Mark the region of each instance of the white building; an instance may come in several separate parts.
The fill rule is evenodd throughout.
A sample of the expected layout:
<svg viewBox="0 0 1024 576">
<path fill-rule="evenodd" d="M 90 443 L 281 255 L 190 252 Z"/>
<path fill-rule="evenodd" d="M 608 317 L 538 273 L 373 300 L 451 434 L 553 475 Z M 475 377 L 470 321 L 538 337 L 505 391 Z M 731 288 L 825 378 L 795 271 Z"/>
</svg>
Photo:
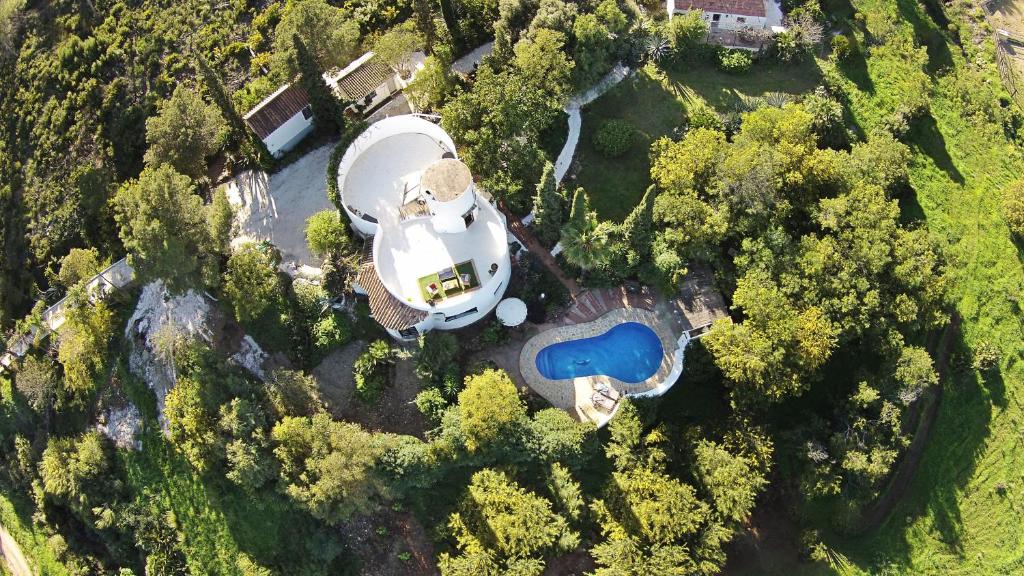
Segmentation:
<svg viewBox="0 0 1024 576">
<path fill-rule="evenodd" d="M 483 318 L 496 306 L 509 284 L 511 265 L 504 216 L 474 184 L 469 170 L 458 158 L 454 144 L 441 127 L 418 115 L 402 115 L 379 120 L 353 141 L 339 164 L 338 181 L 345 212 L 358 232 L 368 238 L 355 288 L 368 295 L 372 316 L 396 338 L 409 340 L 431 329 L 457 329 Z"/>
<path fill-rule="evenodd" d="M 291 149 L 313 130 L 313 115 L 306 92 L 300 86 L 288 84 L 283 86 L 265 99 L 243 117 L 244 121 L 264 143 L 275 158 L 279 158 L 286 152 Z"/>
<path fill-rule="evenodd" d="M 701 11 L 703 19 L 707 22 L 712 33 L 718 30 L 726 30 L 737 31 L 745 29 L 764 29 L 779 22 L 769 22 L 769 10 L 774 7 L 773 0 L 666 0 L 666 9 L 671 19 L 674 14 L 684 14 L 691 11 Z"/>
<path fill-rule="evenodd" d="M 405 76 L 376 58 L 374 52 L 368 52 L 339 71 L 324 74 L 325 81 L 331 86 L 342 100 L 354 102 L 349 109 L 364 114 L 378 107 L 406 87 L 418 70 L 422 68 L 425 55 L 420 52 L 410 54 L 405 64 Z"/>
</svg>

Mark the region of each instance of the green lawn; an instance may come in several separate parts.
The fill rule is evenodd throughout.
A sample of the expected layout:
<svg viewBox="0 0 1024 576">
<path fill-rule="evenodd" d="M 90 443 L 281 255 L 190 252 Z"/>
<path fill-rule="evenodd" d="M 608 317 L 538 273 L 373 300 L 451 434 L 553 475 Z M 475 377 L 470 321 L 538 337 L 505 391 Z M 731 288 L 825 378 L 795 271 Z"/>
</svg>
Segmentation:
<svg viewBox="0 0 1024 576">
<path fill-rule="evenodd" d="M 40 576 L 62 576 L 68 573 L 51 551 L 47 544 L 47 535 L 33 525 L 30 518 L 32 507 L 31 503 L 24 503 L 21 507 L 17 501 L 11 500 L 6 494 L 0 494 L 0 522 L 18 543 L 27 559 Z M 4 562 L 0 560 L 0 574 L 6 574 Z"/>
<path fill-rule="evenodd" d="M 919 206 L 911 210 L 922 215 L 929 230 L 945 245 L 952 275 L 951 301 L 963 319 L 960 362 L 955 354 L 953 377 L 944 383 L 944 397 L 922 463 L 909 492 L 880 530 L 859 539 L 833 538 L 830 543 L 850 561 L 842 572 L 869 574 L 1024 574 L 1024 434 L 1024 413 L 1020 404 L 1024 375 L 1024 330 L 1020 300 L 1024 287 L 1021 247 L 1015 245 L 1000 215 L 999 190 L 1024 173 L 1020 150 L 1008 143 L 999 125 L 980 117 L 965 117 L 964 106 L 952 81 L 957 72 L 936 79 L 930 117 L 918 123 L 908 135 L 913 151 L 910 180 Z M 855 121 L 868 131 L 880 120 L 894 97 L 887 89 L 900 83 L 904 63 L 883 54 L 855 65 L 856 73 L 843 72 Z M 962 69 L 966 65 L 957 45 L 937 45 L 938 28 L 919 6 L 900 0 L 855 0 L 857 10 L 898 10 L 915 37 L 928 44 L 929 70 Z M 968 368 L 970 349 L 987 340 L 1000 348 L 1004 357 L 998 374 L 985 377 Z M 971 80 L 967 84 L 976 87 L 999 81 L 991 68 Z"/>
<path fill-rule="evenodd" d="M 583 166 L 575 182 L 566 182 L 568 186 L 581 186 L 587 190 L 594 208 L 602 218 L 620 221 L 638 204 L 650 182 L 649 148 L 651 143 L 661 136 L 678 134 L 678 128 L 684 124 L 688 110 L 698 102 L 704 102 L 721 112 L 730 112 L 746 97 L 757 97 L 769 92 L 803 93 L 812 89 L 819 83 L 819 75 L 813 62 L 791 67 L 762 62 L 745 75 L 728 75 L 709 65 L 694 65 L 681 71 L 671 70 L 666 73 L 652 66 L 642 69 L 583 110 L 581 136 L 575 159 Z M 639 137 L 633 147 L 619 158 L 609 159 L 596 152 L 591 142 L 594 132 L 606 119 L 625 119 L 639 131 Z"/>
</svg>

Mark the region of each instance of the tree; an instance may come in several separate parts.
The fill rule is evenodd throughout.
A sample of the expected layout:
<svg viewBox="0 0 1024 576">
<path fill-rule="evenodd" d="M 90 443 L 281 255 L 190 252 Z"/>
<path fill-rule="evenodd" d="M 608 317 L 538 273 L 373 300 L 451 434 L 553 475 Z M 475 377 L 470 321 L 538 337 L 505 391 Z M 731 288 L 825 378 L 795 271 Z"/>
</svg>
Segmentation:
<svg viewBox="0 0 1024 576">
<path fill-rule="evenodd" d="M 573 72 L 575 86 L 579 89 L 584 90 L 588 89 L 612 68 L 615 41 L 610 31 L 600 21 L 596 13 L 581 14 L 575 21 L 572 30 L 575 41 L 573 52 L 573 58 L 575 65 Z"/>
<path fill-rule="evenodd" d="M 269 398 L 271 408 L 278 419 L 288 416 L 312 416 L 324 410 L 324 404 L 320 397 L 319 390 L 316 380 L 311 376 L 300 371 L 283 369 L 273 370 L 267 382 L 267 394 Z"/>
<path fill-rule="evenodd" d="M 319 126 L 333 134 L 339 134 L 343 132 L 345 123 L 341 104 L 335 94 L 323 79 L 323 68 L 309 51 L 299 35 L 295 33 L 292 37 L 294 48 L 295 67 L 298 71 L 298 83 L 307 93 L 315 121 Z"/>
<path fill-rule="evenodd" d="M 754 462 L 743 456 L 732 454 L 723 447 L 709 440 L 701 440 L 694 449 L 696 468 L 696 474 L 701 484 L 708 493 L 713 506 L 719 515 L 725 520 L 741 523 L 746 521 L 754 507 L 756 495 L 767 485 L 767 481 Z"/>
<path fill-rule="evenodd" d="M 228 261 L 224 281 L 223 291 L 233 306 L 236 318 L 241 322 L 246 323 L 252 322 L 268 311 L 274 309 L 280 305 L 283 299 L 283 294 L 277 268 L 280 261 L 279 253 L 272 246 L 254 243 L 248 243 L 232 254 Z"/>
<path fill-rule="evenodd" d="M 566 520 L 554 512 L 549 501 L 522 488 L 503 473 L 488 468 L 474 474 L 466 498 L 462 501 L 459 511 L 451 516 L 449 524 L 461 551 L 470 558 L 482 554 L 490 557 L 495 563 L 508 569 L 517 566 L 516 574 L 540 574 L 544 564 L 539 560 L 545 555 L 557 551 L 569 551 L 579 544 L 579 536 L 571 531 Z M 453 561 L 448 554 L 442 554 L 439 563 L 443 575 L 456 573 L 449 566 Z M 524 562 L 528 562 L 529 569 L 522 572 Z"/>
<path fill-rule="evenodd" d="M 610 257 L 611 237 L 613 226 L 610 222 L 597 220 L 596 213 L 592 212 L 586 215 L 582 225 L 577 225 L 572 222 L 563 228 L 561 239 L 562 253 L 566 261 L 586 272 L 604 265 Z"/>
<path fill-rule="evenodd" d="M 76 293 L 69 296 L 69 303 L 66 307 L 64 323 L 59 330 L 58 359 L 63 366 L 65 387 L 75 400 L 81 400 L 91 393 L 109 368 L 108 347 L 114 333 L 114 314 L 102 300 L 92 305 L 83 293 Z"/>
<path fill-rule="evenodd" d="M 727 378 L 737 385 L 735 391 L 739 398 L 752 401 L 763 399 L 777 401 L 806 389 L 808 377 L 824 364 L 835 347 L 839 330 L 818 307 L 798 308 L 771 279 L 755 271 L 741 277 L 733 297 L 734 306 L 743 310 L 746 318 L 742 324 L 735 324 L 727 319 L 716 322 L 711 331 L 704 339 L 704 343 Z"/>
<path fill-rule="evenodd" d="M 514 48 L 514 65 L 519 76 L 547 97 L 550 106 L 557 108 L 563 106 L 571 85 L 570 79 L 574 64 L 565 54 L 565 34 L 545 28 L 539 30 L 530 37 L 519 41 Z"/>
<path fill-rule="evenodd" d="M 247 152 L 250 160 L 266 169 L 272 167 L 274 160 L 264 142 L 249 129 L 230 98 L 219 74 L 213 70 L 206 58 L 198 53 L 193 54 L 197 65 L 197 69 L 209 96 L 227 122 L 230 132 L 230 140 L 236 145 L 241 145 Z"/>
<path fill-rule="evenodd" d="M 223 443 L 217 431 L 217 419 L 207 405 L 206 394 L 203 384 L 191 377 L 179 377 L 173 388 L 168 392 L 164 402 L 164 416 L 167 422 L 169 441 L 197 471 L 204 472 L 211 470 L 222 457 Z"/>
<path fill-rule="evenodd" d="M 157 114 L 146 121 L 146 137 L 148 148 L 145 158 L 149 166 L 169 165 L 180 173 L 195 179 L 206 177 L 206 159 L 220 148 L 223 142 L 227 124 L 217 108 L 204 102 L 198 93 L 179 83 L 170 98 L 161 105 Z"/>
<path fill-rule="evenodd" d="M 207 212 L 200 197 L 194 194 L 191 180 L 167 165 L 146 168 L 137 179 L 124 184 L 114 198 L 115 218 L 120 228 L 120 237 L 128 253 L 128 262 L 134 268 L 137 280 L 143 284 L 162 279 L 169 290 L 178 293 L 204 282 L 211 285 L 216 283 L 217 263 L 211 254 L 213 248 Z"/>
<path fill-rule="evenodd" d="M 432 51 L 437 38 L 437 31 L 434 19 L 434 12 L 431 0 L 413 0 L 413 9 L 416 28 L 424 40 L 425 46 L 428 51 Z"/>
<path fill-rule="evenodd" d="M 600 525 L 604 540 L 590 551 L 599 567 L 594 576 L 658 574 L 716 574 L 725 560 L 720 546 L 727 539 L 716 535 L 720 528 L 709 523 L 710 507 L 698 499 L 693 487 L 660 472 L 645 468 L 640 468 L 625 472 L 615 472 L 603 499 L 594 501 L 592 508 Z"/>
<path fill-rule="evenodd" d="M 25 358 L 15 374 L 14 381 L 15 387 L 20 394 L 24 396 L 30 407 L 37 412 L 44 413 L 54 404 L 58 390 L 58 380 L 54 364 L 46 357 L 40 358 L 34 355 L 30 355 Z"/>
<path fill-rule="evenodd" d="M 1004 189 L 1003 194 L 1002 209 L 1004 217 L 1012 232 L 1017 235 L 1024 235 L 1024 179 L 1013 182 Z"/>
<path fill-rule="evenodd" d="M 565 411 L 557 408 L 548 408 L 537 412 L 529 422 L 529 437 L 527 441 L 531 454 L 541 462 L 559 462 L 574 467 L 582 465 L 593 452 L 596 442 L 596 429 L 591 423 L 577 421 Z"/>
<path fill-rule="evenodd" d="M 652 185 L 646 191 L 641 201 L 630 213 L 626 218 L 620 228 L 620 233 L 627 248 L 627 262 L 634 269 L 644 262 L 649 260 L 651 252 L 651 247 L 654 237 L 654 208 L 658 190 Z"/>
<path fill-rule="evenodd" d="M 333 421 L 329 415 L 321 412 L 311 417 L 286 417 L 275 425 L 271 434 L 275 446 L 274 453 L 280 463 L 280 475 L 286 494 L 308 510 L 315 517 L 333 526 L 356 513 L 366 513 L 372 510 L 378 497 L 385 491 L 386 487 L 376 471 L 377 464 L 391 439 L 385 434 L 370 434 L 355 424 Z"/>
<path fill-rule="evenodd" d="M 100 482 L 110 465 L 103 438 L 97 431 L 90 431 L 75 439 L 50 437 L 39 464 L 39 472 L 43 490 L 47 495 L 76 507 L 86 505 L 87 499 L 84 494 L 91 484 Z"/>
<path fill-rule="evenodd" d="M 315 213 L 306 220 L 306 240 L 312 253 L 322 258 L 332 255 L 339 255 L 351 249 L 351 241 L 347 225 L 342 221 L 340 213 L 336 210 L 329 209 Z"/>
<path fill-rule="evenodd" d="M 274 71 L 284 82 L 301 73 L 302 58 L 295 53 L 299 45 L 310 48 L 309 56 L 316 64 L 315 69 L 326 70 L 344 65 L 356 57 L 359 48 L 360 32 L 357 21 L 343 10 L 330 5 L 324 0 L 305 0 L 287 4 L 274 32 Z M 293 39 L 296 35 L 301 39 L 297 44 Z"/>
<path fill-rule="evenodd" d="M 66 288 L 72 288 L 84 280 L 90 279 L 106 267 L 107 262 L 101 260 L 97 248 L 91 248 L 83 249 L 74 247 L 68 254 L 61 259 L 60 269 L 57 275 L 58 282 Z"/>
<path fill-rule="evenodd" d="M 415 76 L 410 84 L 406 87 L 405 93 L 417 110 L 428 111 L 441 109 L 454 86 L 450 71 L 450 58 L 439 52 L 429 56 L 425 59 L 423 67 Z"/>
<path fill-rule="evenodd" d="M 488 369 L 482 373 L 467 378 L 465 389 L 459 394 L 458 403 L 461 431 L 467 449 L 471 452 L 477 452 L 494 447 L 500 443 L 506 443 L 515 437 L 526 418 L 526 408 L 508 374 L 501 370 Z"/>
<path fill-rule="evenodd" d="M 563 222 L 565 198 L 559 190 L 555 179 L 554 166 L 546 161 L 540 182 L 538 183 L 533 203 L 534 216 L 533 229 L 536 236 L 546 245 L 553 245 L 558 239 Z"/>
<path fill-rule="evenodd" d="M 426 43 L 424 36 L 418 30 L 415 22 L 410 20 L 387 31 L 377 39 L 373 46 L 373 51 L 376 57 L 398 72 L 402 78 L 409 78 L 413 72 L 412 68 L 413 64 L 411 57 L 414 52 L 423 48 Z"/>
</svg>

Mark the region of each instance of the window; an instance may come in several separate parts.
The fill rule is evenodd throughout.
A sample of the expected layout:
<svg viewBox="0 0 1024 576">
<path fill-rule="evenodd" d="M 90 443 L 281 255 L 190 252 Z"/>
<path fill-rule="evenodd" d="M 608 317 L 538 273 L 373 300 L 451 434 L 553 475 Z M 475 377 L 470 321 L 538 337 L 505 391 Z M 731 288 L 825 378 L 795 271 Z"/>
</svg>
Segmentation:
<svg viewBox="0 0 1024 576">
<path fill-rule="evenodd" d="M 746 18 L 744 17 L 737 17 L 736 19 L 737 23 L 744 23 L 746 22 Z"/>
<path fill-rule="evenodd" d="M 301 111 L 304 119 L 306 120 L 310 120 L 313 116 L 312 112 L 311 107 L 310 105 L 306 105 Z"/>
<path fill-rule="evenodd" d="M 468 229 L 475 220 L 475 213 L 476 205 L 472 206 L 464 215 L 463 213 L 462 219 L 464 220 L 465 226 Z"/>
<path fill-rule="evenodd" d="M 715 22 L 719 22 L 721 18 L 721 14 L 717 14 L 717 13 L 712 15 L 712 21 Z"/>
<path fill-rule="evenodd" d="M 400 336 L 404 339 L 412 339 L 418 337 L 419 333 L 416 327 L 412 326 L 413 327 L 406 328 L 399 331 Z"/>
<path fill-rule="evenodd" d="M 494 295 L 497 295 L 503 286 L 503 282 L 502 281 L 494 291 Z"/>
<path fill-rule="evenodd" d="M 470 309 L 457 314 L 452 316 L 445 316 L 445 322 L 450 322 L 474 314 L 478 312 L 478 307 L 474 307 Z"/>
</svg>

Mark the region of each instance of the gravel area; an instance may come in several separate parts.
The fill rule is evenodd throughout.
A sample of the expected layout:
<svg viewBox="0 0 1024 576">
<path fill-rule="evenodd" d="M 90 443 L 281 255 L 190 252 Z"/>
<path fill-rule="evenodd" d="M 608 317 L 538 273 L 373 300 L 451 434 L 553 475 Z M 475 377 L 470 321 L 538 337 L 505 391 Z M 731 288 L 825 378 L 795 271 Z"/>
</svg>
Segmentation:
<svg viewBox="0 0 1024 576">
<path fill-rule="evenodd" d="M 321 263 L 309 253 L 305 238 L 306 220 L 315 213 L 333 207 L 326 197 L 326 169 L 334 144 L 329 144 L 314 150 L 271 177 L 261 171 L 245 172 L 228 183 L 226 192 L 229 200 L 236 210 L 235 219 L 238 228 L 234 246 L 250 241 L 266 240 L 274 244 L 282 253 L 283 267 L 292 270 L 305 266 L 317 269 Z"/>
</svg>

